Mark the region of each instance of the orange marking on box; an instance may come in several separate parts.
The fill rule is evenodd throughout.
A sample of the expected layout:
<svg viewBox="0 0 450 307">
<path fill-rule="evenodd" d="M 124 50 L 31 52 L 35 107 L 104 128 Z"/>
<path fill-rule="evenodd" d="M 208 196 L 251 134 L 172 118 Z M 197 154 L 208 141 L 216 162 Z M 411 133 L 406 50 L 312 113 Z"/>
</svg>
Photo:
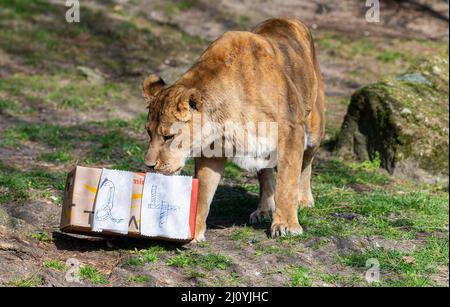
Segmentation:
<svg viewBox="0 0 450 307">
<path fill-rule="evenodd" d="M 142 199 L 142 193 L 138 194 L 132 194 L 132 199 Z"/>
<path fill-rule="evenodd" d="M 98 193 L 97 192 L 98 189 L 92 186 L 85 184 L 83 186 L 90 191 L 94 193 Z"/>
</svg>

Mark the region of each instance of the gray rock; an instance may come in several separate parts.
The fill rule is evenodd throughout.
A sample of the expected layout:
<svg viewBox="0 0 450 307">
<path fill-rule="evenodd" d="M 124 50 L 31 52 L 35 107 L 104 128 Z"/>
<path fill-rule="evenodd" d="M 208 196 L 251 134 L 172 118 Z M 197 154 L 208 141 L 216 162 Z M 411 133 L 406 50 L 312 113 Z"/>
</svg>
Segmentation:
<svg viewBox="0 0 450 307">
<path fill-rule="evenodd" d="M 430 183 L 448 183 L 449 165 L 449 135 L 448 131 L 449 123 L 449 105 L 448 101 L 449 91 L 449 64 L 447 58 L 433 58 L 412 67 L 404 75 L 387 77 L 379 82 L 361 88 L 352 95 L 350 104 L 339 135 L 334 152 L 345 159 L 354 159 L 361 161 L 372 159 L 379 153 L 382 165 L 389 173 L 403 177 Z"/>
</svg>

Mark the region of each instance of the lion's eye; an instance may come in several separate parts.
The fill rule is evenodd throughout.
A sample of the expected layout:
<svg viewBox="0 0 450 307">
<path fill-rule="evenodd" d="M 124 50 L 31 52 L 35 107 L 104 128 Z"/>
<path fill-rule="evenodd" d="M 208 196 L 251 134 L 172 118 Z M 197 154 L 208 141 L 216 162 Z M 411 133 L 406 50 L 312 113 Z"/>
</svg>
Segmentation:
<svg viewBox="0 0 450 307">
<path fill-rule="evenodd" d="M 166 135 L 164 136 L 163 137 L 163 138 L 165 142 L 169 141 L 173 139 L 175 135 Z"/>
</svg>

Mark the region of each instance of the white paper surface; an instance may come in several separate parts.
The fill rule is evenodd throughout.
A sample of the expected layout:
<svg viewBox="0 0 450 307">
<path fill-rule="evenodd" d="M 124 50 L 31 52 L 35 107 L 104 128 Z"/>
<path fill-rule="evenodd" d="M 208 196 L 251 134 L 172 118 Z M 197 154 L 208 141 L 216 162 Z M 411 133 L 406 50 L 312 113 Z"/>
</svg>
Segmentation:
<svg viewBox="0 0 450 307">
<path fill-rule="evenodd" d="M 130 218 L 133 177 L 135 175 L 131 172 L 121 171 L 115 170 L 103 169 L 97 193 L 92 224 L 92 231 L 100 232 L 104 230 L 124 234 L 128 234 L 128 226 Z"/>
<path fill-rule="evenodd" d="M 166 176 L 159 174 L 151 173 L 147 173 L 145 179 L 142 199 L 141 218 L 141 234 L 147 236 L 158 236 L 176 239 L 188 239 L 190 236 L 189 217 L 190 211 L 190 203 L 192 187 L 192 177 L 186 176 Z"/>
</svg>

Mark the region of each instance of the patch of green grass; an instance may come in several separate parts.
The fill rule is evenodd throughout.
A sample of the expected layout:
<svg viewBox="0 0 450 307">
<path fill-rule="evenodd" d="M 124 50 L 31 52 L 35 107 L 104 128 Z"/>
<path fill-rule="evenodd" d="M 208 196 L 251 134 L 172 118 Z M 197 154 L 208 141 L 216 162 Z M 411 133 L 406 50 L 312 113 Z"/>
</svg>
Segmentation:
<svg viewBox="0 0 450 307">
<path fill-rule="evenodd" d="M 147 117 L 148 113 L 147 112 L 143 112 L 134 117 L 134 118 L 130 124 L 131 128 L 136 132 L 141 132 L 145 131 L 145 126 L 147 121 Z"/>
<path fill-rule="evenodd" d="M 45 160 L 59 159 L 63 162 L 68 162 L 73 155 L 72 151 L 80 147 L 80 143 L 91 144 L 84 156 L 80 158 L 85 164 L 92 165 L 103 163 L 111 164 L 113 168 L 125 170 L 142 169 L 147 143 L 145 138 L 136 137 L 132 130 L 132 124 L 133 120 L 128 121 L 120 120 L 110 120 L 102 122 L 89 122 L 77 125 L 67 127 L 58 125 L 42 124 L 23 124 L 6 130 L 3 137 L 0 145 L 12 147 L 20 147 L 21 144 L 29 141 L 39 143 L 54 148 L 53 153 L 44 153 L 39 157 Z"/>
<path fill-rule="evenodd" d="M 4 191 L 0 196 L 0 203 L 17 202 L 23 201 L 27 199 L 42 198 L 51 198 L 55 196 L 51 191 L 55 189 L 63 192 L 65 184 L 65 175 L 61 173 L 50 173 L 39 170 L 21 171 L 17 169 L 4 165 L 0 163 L 0 185 Z"/>
<path fill-rule="evenodd" d="M 233 179 L 238 179 L 241 177 L 242 171 L 236 164 L 230 161 L 226 163 L 223 176 L 226 178 Z"/>
<path fill-rule="evenodd" d="M 426 245 L 419 247 L 415 250 L 410 252 L 403 252 L 395 250 L 374 249 L 363 252 L 359 252 L 338 258 L 340 261 L 346 265 L 354 267 L 366 267 L 366 262 L 370 259 L 375 259 L 380 263 L 381 277 L 381 284 L 393 286 L 433 286 L 433 282 L 429 279 L 429 275 L 437 272 L 438 268 L 448 266 L 449 256 L 449 242 L 448 237 L 442 238 L 430 237 Z M 386 277 L 382 274 L 387 272 L 396 273 L 396 277 Z"/>
<path fill-rule="evenodd" d="M 288 248 L 281 246 L 281 240 L 280 243 L 276 244 L 257 244 L 255 247 L 256 250 L 255 253 L 256 256 L 260 256 L 268 254 L 273 254 L 291 256 L 293 255 L 293 250 L 292 248 Z"/>
<path fill-rule="evenodd" d="M 175 1 L 172 0 L 164 2 L 164 6 L 165 10 L 167 14 L 171 15 L 175 15 L 180 13 L 191 8 L 197 4 L 199 0 L 177 0 Z"/>
<path fill-rule="evenodd" d="M 304 267 L 298 266 L 299 267 L 294 267 L 289 269 L 289 274 L 291 278 L 291 286 L 298 287 L 296 286 L 305 287 L 311 287 L 312 285 L 309 274 L 309 269 Z"/>
<path fill-rule="evenodd" d="M 49 260 L 43 262 L 43 266 L 49 268 L 54 269 L 60 271 L 66 270 L 67 268 L 66 264 L 62 261 L 58 260 Z"/>
<path fill-rule="evenodd" d="M 5 130 L 1 139 L 0 140 L 0 146 L 8 147 L 13 148 L 19 149 L 22 141 L 26 139 L 27 135 L 21 131 L 18 130 L 14 128 L 10 128 L 10 129 Z"/>
<path fill-rule="evenodd" d="M 193 159 L 189 159 L 188 161 L 187 159 L 185 166 L 182 171 L 182 175 L 193 176 L 194 176 L 195 170 L 195 161 Z"/>
<path fill-rule="evenodd" d="M 196 245 L 200 248 L 207 248 L 211 246 L 211 243 L 206 241 L 202 241 L 204 242 L 198 242 Z"/>
<path fill-rule="evenodd" d="M 181 40 L 185 45 L 189 45 L 193 46 L 197 45 L 198 46 L 203 46 L 207 45 L 208 41 L 201 37 L 202 36 L 191 35 L 185 32 L 181 32 Z"/>
<path fill-rule="evenodd" d="M 99 146 L 90 152 L 91 162 L 112 160 L 112 162 L 116 162 L 112 168 L 128 170 L 130 168 L 130 164 L 141 168 L 144 164 L 145 147 L 145 143 L 129 138 L 123 133 L 112 132 L 97 137 L 96 140 Z M 116 155 L 121 151 L 126 157 L 119 157 Z"/>
<path fill-rule="evenodd" d="M 66 146 L 71 143 L 69 138 L 73 136 L 72 135 L 67 128 L 58 125 L 42 124 L 23 124 L 6 130 L 4 139 L 6 145 L 15 141 L 31 141 L 43 143 L 56 148 Z"/>
<path fill-rule="evenodd" d="M 379 60 L 388 63 L 397 61 L 403 58 L 404 57 L 403 53 L 396 51 L 385 51 L 381 53 L 377 56 L 378 61 Z"/>
<path fill-rule="evenodd" d="M 361 38 L 363 39 L 352 40 L 348 46 L 349 46 L 349 55 L 369 55 L 373 54 L 376 49 L 374 45 L 371 40 L 365 38 Z"/>
<path fill-rule="evenodd" d="M 241 184 L 241 187 L 245 189 L 247 191 L 252 193 L 259 194 L 260 189 L 259 184 L 243 183 L 245 184 Z"/>
<path fill-rule="evenodd" d="M 12 201 L 21 200 L 28 198 L 29 194 L 27 188 L 30 183 L 25 180 L 22 176 L 15 176 L 9 172 L 4 170 L 5 169 L 0 169 L 0 185 L 4 191 L 0 196 L 0 203 L 7 203 Z"/>
<path fill-rule="evenodd" d="M 375 157 L 371 160 L 367 160 L 360 163 L 352 163 L 350 164 L 353 169 L 359 170 L 367 172 L 372 173 L 376 171 L 380 168 L 381 164 L 381 158 L 380 154 L 376 151 Z"/>
<path fill-rule="evenodd" d="M 379 167 L 379 160 L 374 158 L 373 162 L 369 161 L 360 163 L 347 163 L 337 160 L 332 160 L 326 161 L 315 167 L 315 171 L 318 173 L 313 179 L 322 183 L 331 184 L 337 187 L 343 187 L 352 184 L 368 184 L 385 185 L 389 180 L 385 175 L 376 171 Z"/>
<path fill-rule="evenodd" d="M 189 266 L 195 266 L 201 267 L 207 270 L 219 269 L 224 270 L 231 266 L 232 261 L 229 257 L 222 255 L 214 253 L 201 254 L 190 252 L 183 253 L 179 251 L 178 254 L 167 260 L 166 264 L 170 266 L 181 267 L 181 268 Z"/>
<path fill-rule="evenodd" d="M 146 283 L 150 281 L 150 277 L 145 275 L 139 275 L 135 276 L 129 276 L 127 280 L 132 283 Z"/>
<path fill-rule="evenodd" d="M 38 240 L 42 242 L 49 242 L 52 240 L 47 232 L 36 232 L 31 235 L 32 238 Z"/>
<path fill-rule="evenodd" d="M 338 48 L 341 44 L 341 42 L 329 35 L 325 35 L 323 36 L 314 38 L 315 43 L 320 49 L 327 50 L 334 50 Z"/>
<path fill-rule="evenodd" d="M 50 152 L 41 154 L 39 157 L 40 160 L 50 162 L 68 162 L 72 160 L 73 159 L 70 153 L 66 151 L 62 150 L 57 150 L 59 151 Z"/>
<path fill-rule="evenodd" d="M 393 182 L 379 169 L 380 159 L 376 157 L 371 161 L 360 163 L 350 163 L 337 160 L 320 161 L 313 167 L 315 174 L 312 178 L 312 187 L 315 200 L 315 208 L 299 209 L 299 220 L 305 231 L 303 235 L 290 238 L 294 242 L 306 242 L 310 239 L 317 237 L 321 240 L 337 234 L 341 236 L 381 236 L 391 239 L 413 239 L 418 233 L 425 232 L 446 231 L 445 225 L 448 225 L 448 191 L 431 186 Z M 211 210 L 211 216 L 248 216 L 256 207 L 258 199 L 237 186 L 232 188 L 219 186 Z M 264 246 L 256 250 L 257 255 L 271 253 L 271 248 Z M 272 252 L 280 252 L 276 245 Z M 235 234 L 236 238 L 241 235 L 240 231 Z"/>
<path fill-rule="evenodd" d="M 0 97 L 0 114 L 3 113 L 8 113 L 14 115 L 28 115 L 33 114 L 35 110 L 34 110 L 27 106 L 22 104 L 15 100 L 5 99 L 1 99 Z"/>
<path fill-rule="evenodd" d="M 159 259 L 159 254 L 165 251 L 165 249 L 161 246 L 156 245 L 145 249 L 137 250 L 137 249 L 131 252 L 133 255 L 128 260 L 128 264 L 134 266 L 141 266 L 145 264 L 146 263 L 153 263 L 158 261 Z"/>
<path fill-rule="evenodd" d="M 133 266 L 142 266 L 145 264 L 145 260 L 144 262 L 143 258 L 136 256 L 132 256 L 127 260 L 128 265 Z"/>
<path fill-rule="evenodd" d="M 239 285 L 239 281 L 240 275 L 235 272 L 231 272 L 227 275 L 223 275 L 211 276 L 208 279 L 208 274 L 203 277 L 207 280 L 208 284 L 204 283 L 204 281 L 200 282 L 200 286 L 219 287 L 224 287 L 224 285 L 228 286 L 229 287 L 238 287 Z"/>
<path fill-rule="evenodd" d="M 243 15 L 239 15 L 238 19 L 238 23 L 241 25 L 245 26 L 249 24 L 251 22 L 251 18 L 249 16 Z"/>
<path fill-rule="evenodd" d="M 6 10 L 1 12 L 7 16 L 11 16 L 16 18 L 23 17 L 25 18 L 37 13 L 42 13 L 46 11 L 48 12 L 53 10 L 52 6 L 46 2 L 41 0 L 37 0 L 32 2 L 25 0 L 2 0 L 2 7 Z"/>
<path fill-rule="evenodd" d="M 146 263 L 151 263 L 155 262 L 159 260 L 158 254 L 162 252 L 164 250 L 154 249 L 146 249 L 148 250 L 144 250 L 141 255 Z"/>
<path fill-rule="evenodd" d="M 7 110 L 14 111 L 18 110 L 19 107 L 16 101 L 8 100 L 4 99 L 0 99 L 0 113 Z"/>
<path fill-rule="evenodd" d="M 237 286 L 237 285 L 239 281 L 240 276 L 239 274 L 235 272 L 231 272 L 230 275 L 230 284 L 233 286 Z"/>
<path fill-rule="evenodd" d="M 409 65 L 424 55 L 417 56 L 412 50 L 416 49 L 415 44 L 420 44 L 427 45 L 424 42 L 401 39 L 394 39 L 390 40 L 389 49 L 386 49 L 385 41 L 382 42 L 376 39 L 366 38 L 356 39 L 352 39 L 339 36 L 334 33 L 323 33 L 314 39 L 319 49 L 327 51 L 328 55 L 334 58 L 349 60 L 353 60 L 357 56 L 377 58 L 376 59 L 386 65 L 388 64 L 394 63 L 402 65 Z M 438 53 L 443 53 L 448 48 L 446 44 L 438 43 L 433 46 L 431 44 L 429 53 L 435 54 Z"/>
<path fill-rule="evenodd" d="M 377 52 L 376 46 L 374 45 L 372 41 L 366 38 L 358 39 L 349 39 L 340 37 L 334 34 L 328 33 L 315 38 L 315 41 L 319 48 L 323 50 L 332 51 L 334 55 L 337 55 L 344 58 L 349 59 L 359 55 L 364 56 L 368 55 L 372 55 Z"/>
<path fill-rule="evenodd" d="M 38 108 L 44 105 L 56 108 L 63 108 L 68 107 L 79 110 L 83 110 L 116 100 L 121 100 L 125 99 L 122 93 L 123 89 L 117 83 L 106 83 L 102 85 L 93 84 L 71 71 L 66 72 L 59 72 L 58 74 L 42 76 L 31 75 L 33 76 L 18 74 L 0 79 L 0 90 L 16 97 L 33 102 Z"/>
<path fill-rule="evenodd" d="M 198 3 L 198 0 L 180 0 L 182 1 L 177 1 L 175 5 L 182 11 L 185 10 L 189 9 Z"/>
<path fill-rule="evenodd" d="M 172 257 L 167 260 L 166 264 L 170 266 L 173 266 L 181 268 L 189 266 L 194 264 L 193 258 L 186 254 L 182 254 L 180 253 Z"/>
<path fill-rule="evenodd" d="M 345 278 L 341 275 L 337 274 L 324 273 L 320 273 L 322 274 L 319 274 L 319 278 L 324 282 L 328 284 L 335 285 L 342 283 Z"/>
<path fill-rule="evenodd" d="M 230 237 L 230 239 L 235 241 L 240 240 L 238 241 L 253 239 L 255 235 L 255 234 L 252 228 L 250 227 L 238 227 L 240 228 L 236 228 L 236 229 Z"/>
<path fill-rule="evenodd" d="M 393 195 L 383 192 L 375 192 L 361 201 L 358 201 L 359 205 L 357 212 L 367 217 L 367 225 L 374 227 L 385 228 L 394 232 L 409 232 L 411 237 L 419 232 L 442 231 L 448 220 L 448 195 L 442 194 L 435 194 L 419 191 L 417 192 L 413 191 L 402 195 Z M 403 220 L 409 219 L 410 227 L 404 227 L 395 223 L 395 217 L 390 217 L 398 212 L 405 216 Z"/>
<path fill-rule="evenodd" d="M 315 200 L 315 208 L 299 209 L 299 220 L 305 231 L 298 239 L 303 241 L 313 237 L 328 237 L 337 234 L 344 236 L 358 235 L 363 236 L 381 236 L 392 239 L 410 239 L 415 237 L 417 233 L 424 232 L 445 231 L 445 225 L 448 225 L 448 193 L 431 187 L 412 185 L 402 183 L 390 184 L 390 180 L 382 173 L 378 171 L 379 162 L 375 158 L 374 161 L 360 164 L 343 162 L 335 160 L 322 162 L 313 169 L 318 174 L 312 177 L 312 187 Z M 352 219 L 340 218 L 339 215 L 355 217 Z"/>
<path fill-rule="evenodd" d="M 149 60 L 145 58 L 145 54 L 152 54 L 151 65 L 155 65 L 163 60 L 167 54 L 167 50 L 176 50 L 189 49 L 189 47 L 176 40 L 173 35 L 178 33 L 174 28 L 148 21 L 148 27 L 139 27 L 127 16 L 121 20 L 112 17 L 107 13 L 98 9 L 82 6 L 80 14 L 82 18 L 80 23 L 64 23 L 64 16 L 67 8 L 63 6 L 50 4 L 44 1 L 16 1 L 4 0 L 2 4 L 2 10 L 0 14 L 0 26 L 5 30 L 0 33 L 0 47 L 7 52 L 20 57 L 25 64 L 45 67 L 49 70 L 58 70 L 62 66 L 66 67 L 89 63 L 93 67 L 97 67 L 106 72 L 113 72 L 113 75 L 136 71 Z M 149 30 L 153 26 L 164 29 L 167 33 L 164 40 L 160 40 Z M 192 0 L 175 4 L 176 9 L 184 9 L 193 4 Z"/>
<path fill-rule="evenodd" d="M 61 101 L 61 106 L 66 107 L 68 107 L 76 109 L 81 109 L 86 106 L 86 101 L 84 97 L 77 95 L 75 95 L 71 97 L 67 97 L 62 100 Z"/>
<path fill-rule="evenodd" d="M 444 226 L 448 221 L 448 195 L 441 193 L 434 195 L 422 191 L 418 192 L 413 191 L 400 195 L 378 189 L 371 192 L 362 194 L 344 189 L 330 188 L 329 193 L 316 196 L 316 208 L 301 210 L 299 214 L 300 223 L 306 230 L 303 238 L 314 236 L 325 237 L 337 234 L 344 236 L 356 235 L 371 236 L 378 235 L 393 239 L 412 238 L 419 232 L 424 232 L 444 230 Z M 409 228 L 395 222 L 396 218 L 391 215 L 399 213 L 405 215 L 404 220 L 408 219 Z M 352 220 L 334 217 L 332 213 L 352 214 L 357 216 Z"/>
<path fill-rule="evenodd" d="M 90 282 L 94 284 L 104 284 L 108 283 L 106 276 L 98 272 L 97 269 L 91 266 L 82 266 L 79 271 L 78 274 L 81 280 L 89 281 Z"/>
<path fill-rule="evenodd" d="M 204 268 L 208 270 L 212 270 L 216 268 L 218 269 L 225 270 L 232 264 L 232 260 L 229 257 L 222 255 L 214 253 L 208 253 L 208 254 L 195 257 L 194 263 L 199 266 Z"/>
<path fill-rule="evenodd" d="M 190 279 L 202 278 L 206 278 L 207 276 L 208 275 L 203 272 L 200 272 L 194 269 L 187 270 L 187 275 L 188 275 Z"/>
<path fill-rule="evenodd" d="M 41 277 L 34 274 L 30 276 L 22 279 L 14 280 L 6 283 L 6 286 L 13 287 L 37 287 L 43 285 L 44 281 L 45 280 Z"/>
<path fill-rule="evenodd" d="M 54 51 L 59 47 L 60 43 L 59 41 L 54 38 L 50 32 L 46 29 L 40 29 L 36 31 L 35 36 L 36 41 L 40 43 L 41 45 L 45 47 L 50 51 Z"/>
<path fill-rule="evenodd" d="M 316 250 L 328 244 L 331 241 L 327 238 L 314 238 L 314 240 L 310 241 L 308 245 L 311 249 Z"/>
</svg>

